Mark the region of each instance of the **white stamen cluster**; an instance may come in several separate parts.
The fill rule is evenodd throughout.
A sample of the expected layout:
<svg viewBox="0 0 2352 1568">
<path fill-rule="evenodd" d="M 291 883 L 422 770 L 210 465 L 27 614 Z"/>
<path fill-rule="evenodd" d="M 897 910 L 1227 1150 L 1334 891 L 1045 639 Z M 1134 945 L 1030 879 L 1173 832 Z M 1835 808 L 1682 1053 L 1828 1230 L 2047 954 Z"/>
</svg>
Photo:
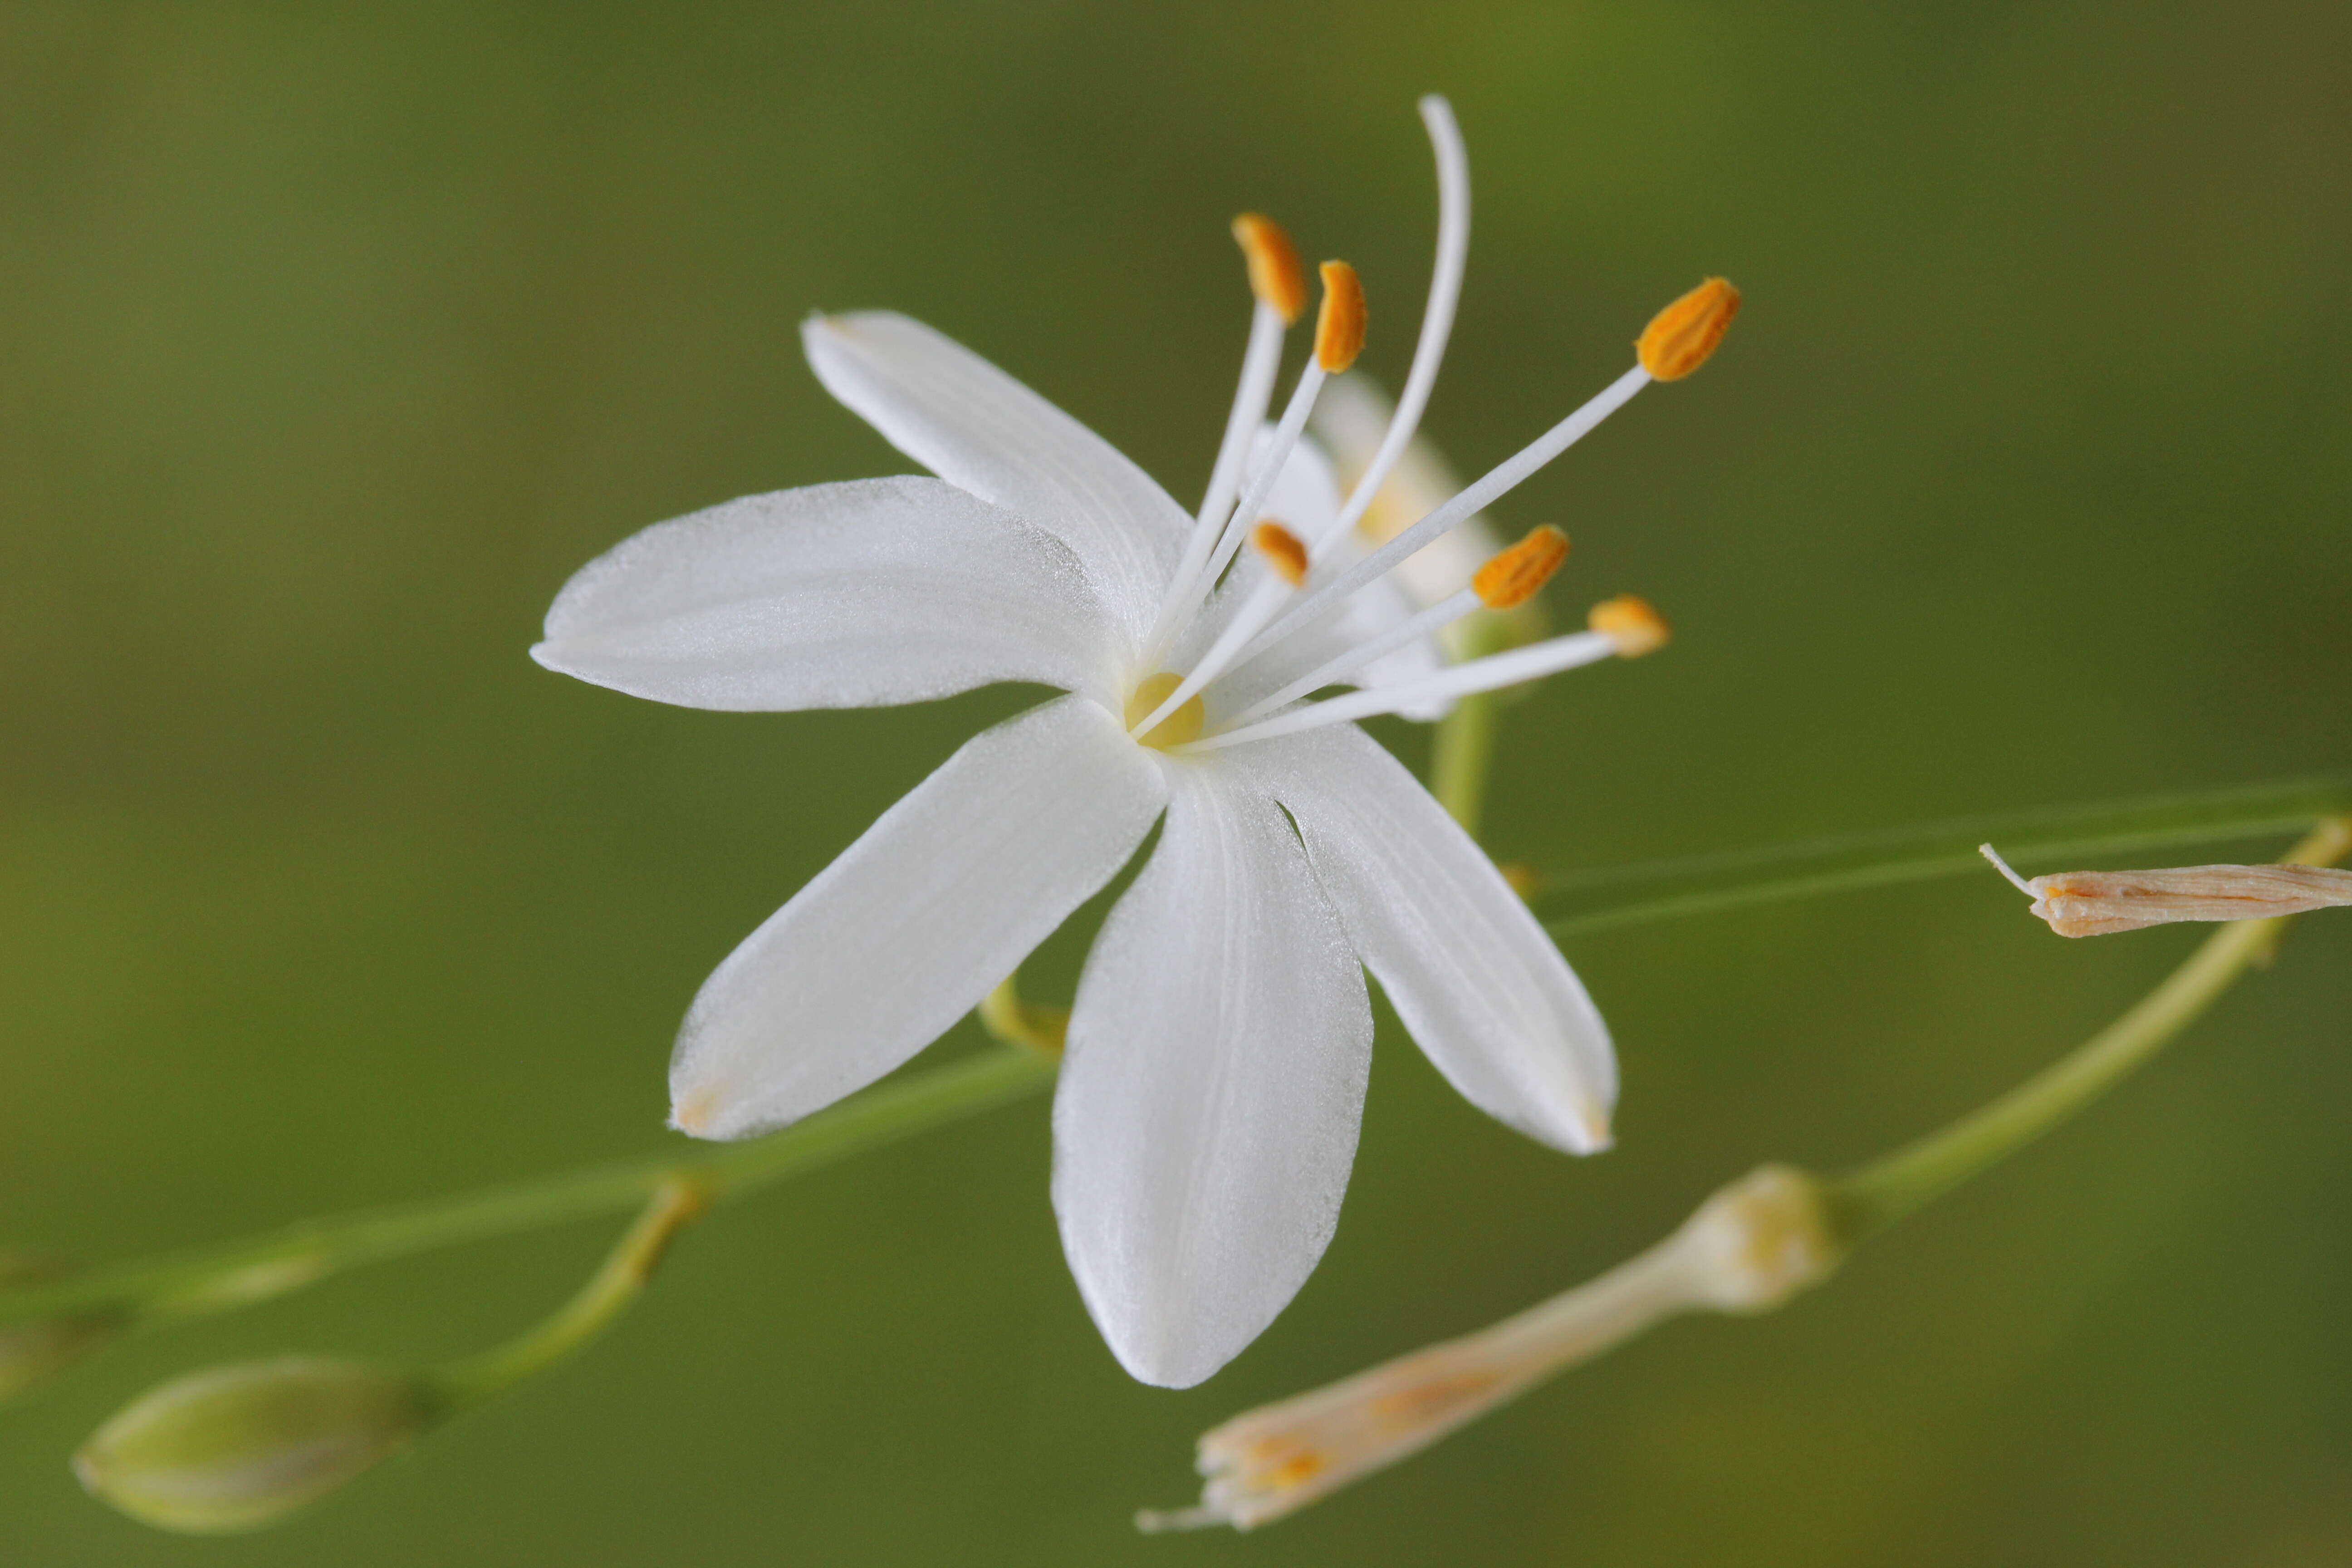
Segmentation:
<svg viewBox="0 0 2352 1568">
<path fill-rule="evenodd" d="M 1348 564 L 1334 559 L 1412 440 L 1434 384 L 1455 313 L 1466 253 L 1470 211 L 1467 162 L 1460 133 L 1445 100 L 1431 96 L 1419 106 L 1436 155 L 1440 199 L 1436 262 L 1412 364 L 1384 437 L 1334 519 L 1307 543 L 1309 569 L 1297 584 L 1274 573 L 1259 582 L 1188 672 L 1129 730 L 1144 736 L 1218 679 L 1265 656 L 1451 529 L 1472 517 L 1567 449 L 1654 378 L 1638 364 L 1533 443 L 1381 546 Z M 1142 679 L 1179 643 L 1242 546 L 1305 427 L 1328 374 L 1315 358 L 1302 370 L 1280 420 L 1243 483 L 1244 458 L 1270 405 L 1284 324 L 1280 312 L 1263 301 L 1257 306 L 1234 403 L 1202 508 L 1150 634 Z M 1181 751 L 1203 751 L 1412 708 L 1418 704 L 1498 689 L 1606 658 L 1622 649 L 1608 637 L 1590 631 L 1474 660 L 1431 677 L 1278 711 L 1418 637 L 1432 634 L 1479 607 L 1479 596 L 1466 590 L 1399 625 L 1388 626 L 1225 718 Z"/>
</svg>

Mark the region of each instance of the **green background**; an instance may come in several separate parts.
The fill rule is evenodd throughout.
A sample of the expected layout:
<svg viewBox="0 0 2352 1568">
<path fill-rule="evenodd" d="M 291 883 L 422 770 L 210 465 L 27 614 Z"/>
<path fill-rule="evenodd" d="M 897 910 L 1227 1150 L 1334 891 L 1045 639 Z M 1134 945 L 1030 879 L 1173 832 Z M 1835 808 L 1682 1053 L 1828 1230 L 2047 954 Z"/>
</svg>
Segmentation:
<svg viewBox="0 0 2352 1568">
<path fill-rule="evenodd" d="M 1500 510 L 1576 535 L 1559 605 L 1637 590 L 1677 624 L 1666 653 L 1557 680 L 1513 713 L 1490 811 L 1496 854 L 1562 869 L 2344 765 L 2352 661 L 2352 13 L 2294 4 L 1145 5 L 0 6 L 0 1242 L 96 1259 L 662 1149 L 667 1040 L 694 986 L 735 942 L 1018 690 L 893 711 L 740 717 L 663 709 L 544 674 L 523 653 L 567 573 L 636 527 L 735 495 L 905 467 L 806 374 L 794 327 L 811 308 L 899 307 L 968 342 L 1097 426 L 1190 501 L 1206 475 L 1247 312 L 1225 220 L 1255 206 L 1362 268 L 1375 310 L 1370 367 L 1400 380 L 1426 273 L 1433 201 L 1414 95 L 1450 92 L 1473 149 L 1477 215 L 1466 299 L 1428 427 L 1465 469 L 1495 461 L 1616 373 L 1646 315 L 1709 271 L 1735 279 L 1748 309 L 1702 375 L 1648 395 Z M 551 1308 L 604 1243 L 586 1226 L 360 1273 L 256 1312 L 125 1344 L 0 1415 L 0 1555 L 12 1564 L 1195 1563 L 2301 1564 L 2352 1559 L 2351 918 L 2320 918 L 2175 1053 L 2076 1126 L 1861 1254 L 1831 1288 L 1768 1320 L 1679 1323 L 1555 1384 L 1409 1465 L 1258 1535 L 1139 1540 L 1129 1510 L 1189 1499 L 1192 1436 L 1230 1413 L 1526 1306 L 1652 1240 L 1714 1185 L 1767 1157 L 1835 1168 L 1930 1127 L 2041 1065 L 2155 981 L 2194 934 L 2057 942 L 1991 877 L 1575 939 L 1568 948 L 1617 1030 L 1625 1084 L 1617 1152 L 1570 1163 L 1462 1105 L 1385 1019 L 1360 1158 L 1338 1241 L 1291 1310 L 1227 1373 L 1181 1394 L 1129 1384 L 1095 1336 L 1057 1256 L 1041 1100 L 813 1174 L 714 1216 L 608 1340 L 274 1533 L 220 1542 L 152 1535 L 82 1498 L 64 1457 L 130 1394 L 184 1367 L 295 1347 L 421 1363 L 481 1349 Z M 1034 993 L 1066 996 L 1082 945 L 1065 936 L 1035 967 Z"/>
</svg>

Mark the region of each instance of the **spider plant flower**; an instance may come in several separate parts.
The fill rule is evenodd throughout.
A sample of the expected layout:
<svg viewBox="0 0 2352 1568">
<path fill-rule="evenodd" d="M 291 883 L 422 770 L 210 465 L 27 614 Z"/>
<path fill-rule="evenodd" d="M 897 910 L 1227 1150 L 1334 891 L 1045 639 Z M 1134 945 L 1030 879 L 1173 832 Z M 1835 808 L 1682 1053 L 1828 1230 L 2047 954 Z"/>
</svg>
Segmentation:
<svg viewBox="0 0 2352 1568">
<path fill-rule="evenodd" d="M 2012 884 L 2034 900 L 2029 912 L 2045 921 L 2058 935 L 2075 937 L 2106 934 L 2178 921 L 2226 921 L 2298 914 L 2322 908 L 2352 905 L 2352 871 L 2323 867 L 2218 865 L 2145 870 L 2063 872 L 2026 879 L 1988 844 L 1979 850 Z"/>
<path fill-rule="evenodd" d="M 945 1031 L 1124 866 L 1163 817 L 1158 846 L 1093 942 L 1072 1009 L 1055 1107 L 1053 1204 L 1079 1290 L 1118 1361 L 1141 1381 L 1181 1387 L 1203 1380 L 1249 1342 L 1297 1292 L 1333 1234 L 1358 1136 L 1372 1033 L 1365 967 L 1439 1070 L 1475 1105 L 1555 1149 L 1586 1153 L 1606 1146 L 1616 1081 L 1610 1036 L 1582 985 L 1494 867 L 1408 772 L 1353 723 L 1654 646 L 1655 617 L 1633 616 L 1480 660 L 1444 665 L 1428 643 L 1451 620 L 1530 595 L 1560 554 L 1549 536 L 1435 605 L 1412 600 L 1390 573 L 1565 448 L 1653 377 L 1640 365 L 1501 468 L 1374 549 L 1358 548 L 1353 529 L 1412 437 L 1450 329 L 1468 234 L 1467 168 L 1450 110 L 1435 99 L 1422 104 L 1440 166 L 1438 258 L 1414 363 L 1381 446 L 1344 497 L 1303 432 L 1321 388 L 1352 363 L 1367 319 L 1360 282 L 1344 264 L 1325 264 L 1313 353 L 1268 429 L 1286 330 L 1309 298 L 1304 270 L 1270 221 L 1236 225 L 1257 296 L 1236 395 L 1202 505 L 1190 516 L 1133 463 L 1023 384 L 925 325 L 883 311 L 812 318 L 803 345 L 820 383 L 931 474 L 810 487 L 737 500 L 647 529 L 580 571 L 555 599 L 533 657 L 551 669 L 650 700 L 718 710 L 781 710 L 915 702 L 1001 680 L 1039 682 L 1067 692 L 971 739 L 747 939 L 706 982 L 685 1018 L 671 1065 L 674 1125 L 698 1137 L 739 1139 L 790 1123 L 887 1074 Z M 1727 317 L 1727 285 L 1707 285 L 1708 310 Z M 1360 689 L 1320 703 L 1304 700 L 1331 684 Z"/>
</svg>

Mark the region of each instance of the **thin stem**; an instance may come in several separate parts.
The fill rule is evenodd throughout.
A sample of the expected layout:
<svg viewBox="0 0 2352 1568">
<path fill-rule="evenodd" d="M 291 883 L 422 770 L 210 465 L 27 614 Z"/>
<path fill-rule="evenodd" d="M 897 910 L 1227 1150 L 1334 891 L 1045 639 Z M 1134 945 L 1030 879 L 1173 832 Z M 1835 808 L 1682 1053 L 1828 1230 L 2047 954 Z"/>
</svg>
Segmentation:
<svg viewBox="0 0 2352 1568">
<path fill-rule="evenodd" d="M 0 1323 L 116 1313 L 148 1322 L 215 1312 L 278 1296 L 353 1266 L 639 1207 L 673 1176 L 692 1175 L 721 1199 L 803 1169 L 977 1113 L 1050 1085 L 1056 1067 L 1043 1035 L 1053 1016 L 1003 994 L 1029 1021 L 998 1032 L 1007 1047 L 873 1090 L 768 1137 L 655 1160 L 565 1173 L 517 1186 L 369 1215 L 305 1222 L 276 1232 L 0 1289 Z M 2299 829 L 2352 809 L 2352 780 L 2318 779 L 2052 810 L 2002 819 L 1552 879 L 1537 904 L 1555 932 L 1588 930 L 1954 873 L 1979 865 L 1973 846 L 1990 837 L 2040 858 Z M 1449 810 L 1467 800 L 1475 821 L 1475 795 L 1454 795 Z M 1470 775 L 1483 786 L 1484 763 Z"/>
<path fill-rule="evenodd" d="M 2352 780 L 2339 775 L 2051 808 L 1926 827 L 1616 868 L 1545 876 L 1532 907 L 1555 936 L 1982 870 L 1977 846 L 1992 840 L 2017 860 L 2098 856 L 2173 845 L 2305 831 L 2320 821 L 2352 809 Z"/>
<path fill-rule="evenodd" d="M 663 1181 L 628 1231 L 583 1289 L 553 1315 L 505 1345 L 425 1374 L 441 1415 L 453 1414 L 499 1394 L 573 1353 L 611 1324 L 641 1293 L 677 1236 L 709 1208 L 712 1192 L 692 1176 L 677 1175 Z"/>
<path fill-rule="evenodd" d="M 692 1176 L 716 1199 L 734 1196 L 793 1173 L 975 1113 L 1044 1088 L 1055 1078 L 1054 1059 L 1023 1045 L 993 1051 L 866 1094 L 760 1140 L 702 1149 L 670 1158 L 564 1174 L 510 1188 L 371 1215 L 305 1223 L 266 1236 L 84 1273 L 0 1293 L 0 1323 L 101 1310 L 134 1310 L 144 1318 L 185 1316 L 268 1299 L 344 1268 L 439 1247 L 636 1208 L 676 1176 Z"/>
<path fill-rule="evenodd" d="M 1460 698 L 1436 727 L 1431 761 L 1432 794 L 1473 839 L 1478 837 L 1489 772 L 1496 747 L 1501 693 L 1481 692 Z"/>
<path fill-rule="evenodd" d="M 2225 923 L 2192 957 L 2140 1003 L 2063 1059 L 1978 1110 L 1833 1184 L 1834 1200 L 1855 1239 L 1884 1227 L 2000 1161 L 2066 1121 L 2145 1062 L 2199 1016 L 2249 967 L 2268 958 L 2284 929 L 2284 918 Z M 2352 817 L 2330 820 L 2288 853 L 2285 864 L 2325 865 L 2341 858 L 2352 845 Z"/>
</svg>

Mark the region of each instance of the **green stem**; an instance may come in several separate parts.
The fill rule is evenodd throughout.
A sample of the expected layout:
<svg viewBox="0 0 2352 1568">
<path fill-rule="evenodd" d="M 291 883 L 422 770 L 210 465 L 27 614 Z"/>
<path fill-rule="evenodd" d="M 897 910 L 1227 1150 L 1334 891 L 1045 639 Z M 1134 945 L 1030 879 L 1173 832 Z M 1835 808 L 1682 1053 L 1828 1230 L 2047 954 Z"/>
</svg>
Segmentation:
<svg viewBox="0 0 2352 1568">
<path fill-rule="evenodd" d="M 149 1321 L 215 1312 L 278 1296 L 344 1268 L 460 1243 L 638 1208 L 675 1175 L 691 1175 L 720 1198 L 1045 1089 L 1055 1077 L 1050 1038 L 1062 1016 L 1024 1004 L 1007 988 L 982 1010 L 1009 1047 L 881 1088 L 767 1137 L 656 1160 L 572 1173 L 506 1189 L 378 1214 L 303 1223 L 274 1233 L 0 1290 L 0 1322 L 122 1314 Z M 1556 879 L 1536 906 L 1554 915 L 1552 929 L 1579 931 L 1936 876 L 1979 866 L 1973 846 L 1990 837 L 2022 856 L 2043 858 L 2302 828 L 2352 805 L 2352 782 L 2315 780 L 2055 810 L 2003 819 Z"/>
<path fill-rule="evenodd" d="M 1832 1201 L 1853 1241 L 1881 1229 L 2015 1152 L 2068 1120 L 2149 1058 L 2200 1014 L 2249 967 L 2267 959 L 2284 930 L 2284 918 L 2225 924 L 2164 983 L 2121 1017 L 2054 1065 L 1961 1120 L 1831 1184 Z M 2287 855 L 2286 864 L 2328 865 L 2352 848 L 2352 818 L 2328 821 Z"/>
<path fill-rule="evenodd" d="M 1495 748 L 1500 696 L 1490 692 L 1461 698 L 1436 727 L 1431 763 L 1432 793 L 1456 822 L 1475 838 L 1478 837 L 1488 774 Z"/>
<path fill-rule="evenodd" d="M 263 1237 L 72 1276 L 0 1294 L 0 1323 L 108 1310 L 132 1310 L 143 1318 L 188 1316 L 267 1299 L 347 1268 L 438 1247 L 638 1207 L 675 1177 L 692 1177 L 715 1198 L 732 1196 L 803 1169 L 978 1112 L 1046 1086 L 1054 1078 L 1054 1060 L 1023 1046 L 995 1050 L 896 1085 L 886 1086 L 758 1141 L 705 1148 L 680 1156 L 565 1174 L 507 1189 L 374 1215 L 306 1223 Z"/>
<path fill-rule="evenodd" d="M 440 1415 L 453 1414 L 496 1395 L 572 1353 L 605 1329 L 642 1291 L 677 1236 L 709 1208 L 712 1191 L 695 1177 L 680 1175 L 663 1181 L 632 1226 L 584 1287 L 552 1316 L 503 1346 L 428 1373 L 425 1379 Z"/>
<path fill-rule="evenodd" d="M 1990 841 L 2019 861 L 2095 857 L 2181 844 L 2299 832 L 2352 807 L 2352 778 L 2325 777 L 2053 808 L 1812 843 L 1542 878 L 1531 906 L 1555 936 L 1982 870 L 1976 846 Z"/>
</svg>

